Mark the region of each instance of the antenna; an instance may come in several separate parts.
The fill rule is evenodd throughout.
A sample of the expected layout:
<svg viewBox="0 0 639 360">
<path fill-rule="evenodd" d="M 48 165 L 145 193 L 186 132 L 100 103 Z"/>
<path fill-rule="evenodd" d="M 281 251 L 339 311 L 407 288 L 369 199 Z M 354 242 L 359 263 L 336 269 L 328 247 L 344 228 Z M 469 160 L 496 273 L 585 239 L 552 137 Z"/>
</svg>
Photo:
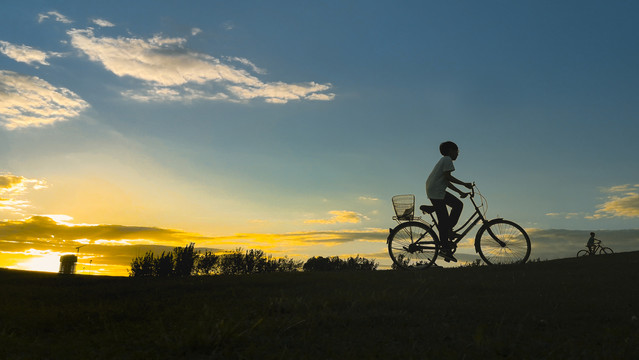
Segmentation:
<svg viewBox="0 0 639 360">
<path fill-rule="evenodd" d="M 79 252 L 80 248 L 85 247 L 83 246 L 87 246 L 85 245 L 87 244 L 76 247 L 77 252 L 77 256 L 79 256 Z M 82 270 L 84 271 L 85 270 L 84 266 Z"/>
</svg>

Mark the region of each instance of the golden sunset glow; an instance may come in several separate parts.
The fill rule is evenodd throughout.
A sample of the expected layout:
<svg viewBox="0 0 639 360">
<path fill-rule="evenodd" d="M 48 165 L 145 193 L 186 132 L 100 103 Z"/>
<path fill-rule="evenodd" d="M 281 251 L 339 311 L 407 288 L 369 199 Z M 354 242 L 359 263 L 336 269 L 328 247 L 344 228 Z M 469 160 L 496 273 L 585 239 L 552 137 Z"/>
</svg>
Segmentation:
<svg viewBox="0 0 639 360">
<path fill-rule="evenodd" d="M 623 15 L 636 13 L 632 3 L 587 6 L 575 17 L 572 8 L 559 4 L 549 12 L 547 4 L 510 2 L 496 6 L 471 1 L 461 9 L 446 2 L 373 3 L 330 2 L 273 4 L 261 2 L 157 2 L 142 0 L 125 4 L 106 2 L 41 3 L 15 2 L 0 14 L 0 268 L 58 272 L 61 255 L 77 254 L 77 273 L 127 276 L 132 259 L 149 251 L 159 253 L 194 243 L 197 250 L 224 253 L 238 248 L 262 250 L 272 256 L 304 260 L 316 256 L 362 256 L 377 260 L 382 270 L 390 267 L 387 238 L 395 223 L 391 199 L 396 194 L 415 194 L 416 206 L 430 203 L 423 187 L 430 170 L 440 158 L 439 144 L 450 139 L 460 146 L 453 176 L 476 183 L 489 202 L 487 217 L 511 219 L 533 233 L 531 258 L 572 257 L 594 231 L 618 251 L 639 249 L 639 169 L 636 165 L 639 143 L 636 61 L 639 51 L 633 45 L 639 24 Z M 479 259 L 473 248 L 476 229 L 467 234 L 458 253 L 461 263 Z M 466 198 L 463 219 L 473 208 Z"/>
</svg>

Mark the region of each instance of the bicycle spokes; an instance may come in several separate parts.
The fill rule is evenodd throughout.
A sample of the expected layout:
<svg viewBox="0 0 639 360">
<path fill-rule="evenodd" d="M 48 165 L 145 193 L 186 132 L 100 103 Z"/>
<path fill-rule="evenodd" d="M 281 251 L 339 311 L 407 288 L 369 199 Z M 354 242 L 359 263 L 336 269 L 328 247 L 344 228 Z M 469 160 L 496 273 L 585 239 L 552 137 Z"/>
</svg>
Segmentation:
<svg viewBox="0 0 639 360">
<path fill-rule="evenodd" d="M 527 234 L 521 227 L 514 223 L 506 220 L 499 219 L 489 223 L 480 229 L 476 241 L 479 242 L 477 247 L 480 255 L 488 264 L 508 264 L 525 262 L 528 258 L 530 253 L 530 241 Z"/>
<path fill-rule="evenodd" d="M 424 268 L 429 266 L 436 260 L 438 249 L 433 236 L 434 234 L 428 225 L 418 222 L 408 222 L 400 225 L 394 229 L 389 236 L 388 241 L 389 254 L 390 254 L 395 266 L 402 268 Z"/>
</svg>

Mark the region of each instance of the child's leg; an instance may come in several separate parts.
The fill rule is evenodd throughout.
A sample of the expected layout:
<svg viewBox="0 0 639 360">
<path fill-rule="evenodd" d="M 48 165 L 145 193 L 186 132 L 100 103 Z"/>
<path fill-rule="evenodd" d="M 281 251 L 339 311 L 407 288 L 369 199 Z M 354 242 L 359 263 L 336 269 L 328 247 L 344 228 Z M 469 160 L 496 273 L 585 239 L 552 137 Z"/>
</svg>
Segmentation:
<svg viewBox="0 0 639 360">
<path fill-rule="evenodd" d="M 451 207 L 451 212 L 449 216 L 449 236 L 452 235 L 453 228 L 458 222 L 462 212 L 463 208 L 463 202 L 456 197 L 446 191 L 445 200 L 446 204 Z"/>
<path fill-rule="evenodd" d="M 448 246 L 448 240 L 449 232 L 451 227 L 447 208 L 445 199 L 431 199 L 431 202 L 434 206 L 437 217 L 439 233 L 441 243 L 445 246 Z"/>
</svg>

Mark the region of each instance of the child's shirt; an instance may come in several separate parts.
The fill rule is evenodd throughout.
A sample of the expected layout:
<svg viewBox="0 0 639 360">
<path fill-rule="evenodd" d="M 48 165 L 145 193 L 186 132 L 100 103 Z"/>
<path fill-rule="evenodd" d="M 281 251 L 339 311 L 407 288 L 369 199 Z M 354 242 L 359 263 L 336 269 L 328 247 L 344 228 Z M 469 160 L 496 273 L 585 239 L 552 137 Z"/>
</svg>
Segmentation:
<svg viewBox="0 0 639 360">
<path fill-rule="evenodd" d="M 427 197 L 431 199 L 444 199 L 448 185 L 448 181 L 445 175 L 446 172 L 453 171 L 455 170 L 452 158 L 448 156 L 443 156 L 434 167 L 429 176 L 426 182 L 426 189 Z"/>
</svg>

